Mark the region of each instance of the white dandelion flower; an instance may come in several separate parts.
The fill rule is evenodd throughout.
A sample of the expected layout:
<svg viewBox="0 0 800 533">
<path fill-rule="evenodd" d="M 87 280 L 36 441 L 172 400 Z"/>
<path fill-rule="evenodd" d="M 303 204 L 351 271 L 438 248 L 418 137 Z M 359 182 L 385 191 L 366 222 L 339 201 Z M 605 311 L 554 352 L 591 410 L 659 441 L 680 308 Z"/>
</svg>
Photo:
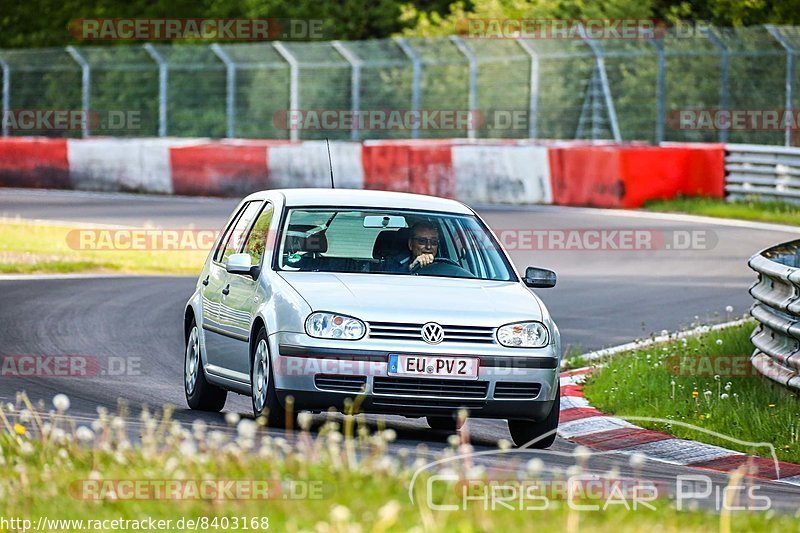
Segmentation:
<svg viewBox="0 0 800 533">
<path fill-rule="evenodd" d="M 64 394 L 58 394 L 53 397 L 52 403 L 58 412 L 62 413 L 68 410 L 70 406 L 70 401 L 68 397 Z"/>
</svg>

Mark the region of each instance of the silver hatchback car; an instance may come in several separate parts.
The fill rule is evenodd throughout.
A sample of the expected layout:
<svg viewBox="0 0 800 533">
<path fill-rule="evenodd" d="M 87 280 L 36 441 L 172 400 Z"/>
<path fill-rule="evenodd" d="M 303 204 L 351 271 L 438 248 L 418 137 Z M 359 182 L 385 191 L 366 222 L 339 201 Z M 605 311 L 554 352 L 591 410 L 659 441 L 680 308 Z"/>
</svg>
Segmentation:
<svg viewBox="0 0 800 533">
<path fill-rule="evenodd" d="M 522 278 L 489 228 L 473 210 L 457 201 L 413 194 L 355 190 L 291 189 L 258 192 L 245 198 L 235 210 L 208 257 L 194 291 L 185 308 L 185 394 L 191 409 L 220 411 L 229 391 L 251 396 L 255 416 L 266 416 L 270 425 L 284 426 L 287 413 L 334 408 L 426 418 L 432 429 L 456 429 L 456 412 L 467 408 L 470 417 L 507 419 L 514 443 L 546 448 L 554 441 L 559 413 L 560 334 L 544 305 L 527 287 L 553 287 L 557 279 L 554 272 L 530 266 Z"/>
</svg>

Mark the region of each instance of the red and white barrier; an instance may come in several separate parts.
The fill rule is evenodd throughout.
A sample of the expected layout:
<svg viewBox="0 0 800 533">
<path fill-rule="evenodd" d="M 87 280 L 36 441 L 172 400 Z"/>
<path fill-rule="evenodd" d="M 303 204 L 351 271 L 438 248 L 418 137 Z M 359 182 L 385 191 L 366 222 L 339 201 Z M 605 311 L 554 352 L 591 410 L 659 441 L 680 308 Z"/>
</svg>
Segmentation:
<svg viewBox="0 0 800 533">
<path fill-rule="evenodd" d="M 68 155 L 70 180 L 73 188 L 85 190 L 120 191 L 146 192 L 171 194 L 173 190 L 171 177 L 170 148 L 187 144 L 191 144 L 196 141 L 176 139 L 105 139 L 75 140 L 68 140 Z"/>
<path fill-rule="evenodd" d="M 548 157 L 548 148 L 541 146 L 503 146 L 466 145 L 452 147 L 453 166 L 456 183 L 456 198 L 469 203 L 548 204 L 552 203 L 550 172 Z"/>
<path fill-rule="evenodd" d="M 454 198 L 470 203 L 587 205 L 603 207 L 640 207 L 646 200 L 698 195 L 720 197 L 724 195 L 724 144 L 671 144 L 657 147 L 633 144 L 617 145 L 609 143 L 463 140 L 417 140 L 348 142 L 336 141 L 329 143 L 337 187 L 344 188 L 400 191 Z M 4 138 L 0 140 L 0 186 L 35 187 L 111 191 L 133 191 L 168 194 L 226 196 L 242 196 L 256 190 L 289 187 L 329 187 L 331 178 L 325 141 L 293 142 L 273 140 L 135 139 L 98 138 L 74 140 L 31 138 Z"/>
<path fill-rule="evenodd" d="M 4 187 L 71 188 L 67 150 L 67 141 L 62 139 L 20 138 L 1 138 L 0 143 L 0 186 Z"/>
<path fill-rule="evenodd" d="M 337 187 L 359 189 L 364 187 L 364 175 L 361 157 L 361 147 L 360 143 L 335 141 L 330 143 L 330 159 L 325 141 L 306 141 L 304 142 L 274 146 L 269 149 L 269 165 L 268 169 L 270 188 L 311 187 L 330 187 L 330 164 L 332 163 Z"/>
</svg>

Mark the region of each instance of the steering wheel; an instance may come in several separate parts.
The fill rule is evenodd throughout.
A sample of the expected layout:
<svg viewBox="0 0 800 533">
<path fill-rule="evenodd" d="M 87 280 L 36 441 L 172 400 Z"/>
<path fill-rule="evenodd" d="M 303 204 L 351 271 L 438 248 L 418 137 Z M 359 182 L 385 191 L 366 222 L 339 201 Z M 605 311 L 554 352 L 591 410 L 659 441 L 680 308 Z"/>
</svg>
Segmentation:
<svg viewBox="0 0 800 533">
<path fill-rule="evenodd" d="M 461 268 L 461 266 L 456 262 L 455 261 L 448 258 L 442 257 L 435 257 L 433 263 L 443 263 L 450 264 L 457 267 Z"/>
<path fill-rule="evenodd" d="M 465 270 L 456 262 L 448 258 L 442 257 L 435 257 L 433 262 L 428 267 L 432 266 L 436 264 L 446 264 L 454 266 L 460 270 Z M 413 274 L 418 274 L 422 267 L 418 262 L 410 271 Z"/>
</svg>

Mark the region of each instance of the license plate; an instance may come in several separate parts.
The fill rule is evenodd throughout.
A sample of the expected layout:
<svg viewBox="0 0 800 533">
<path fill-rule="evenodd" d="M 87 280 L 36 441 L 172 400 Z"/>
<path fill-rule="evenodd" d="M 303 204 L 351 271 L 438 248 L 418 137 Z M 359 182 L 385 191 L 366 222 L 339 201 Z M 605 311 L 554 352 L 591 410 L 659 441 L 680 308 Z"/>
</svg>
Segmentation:
<svg viewBox="0 0 800 533">
<path fill-rule="evenodd" d="M 390 354 L 388 375 L 403 375 L 425 377 L 467 378 L 478 378 L 479 358 L 445 357 L 422 355 L 410 355 Z"/>
</svg>

